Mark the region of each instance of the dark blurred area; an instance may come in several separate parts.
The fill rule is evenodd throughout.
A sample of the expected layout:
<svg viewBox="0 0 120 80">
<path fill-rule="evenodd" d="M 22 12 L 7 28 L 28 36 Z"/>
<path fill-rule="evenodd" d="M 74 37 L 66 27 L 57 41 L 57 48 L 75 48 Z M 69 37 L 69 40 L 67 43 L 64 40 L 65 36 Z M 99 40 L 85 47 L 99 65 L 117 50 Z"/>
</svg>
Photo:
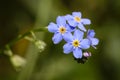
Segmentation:
<svg viewBox="0 0 120 80">
<path fill-rule="evenodd" d="M 0 0 L 0 49 L 2 49 L 7 43 L 11 41 L 20 34 L 23 34 L 33 28 L 45 27 L 51 22 L 55 22 L 57 16 L 62 15 L 70 14 L 75 11 L 78 11 L 82 13 L 82 17 L 88 18 L 91 19 L 92 23 L 90 27 L 95 30 L 96 34 L 96 37 L 98 37 L 100 41 L 99 45 L 98 45 L 96 50 L 95 50 L 91 48 L 92 56 L 85 64 L 80 64 L 75 61 L 72 55 L 73 54 L 67 55 L 66 56 L 63 52 L 62 46 L 64 45 L 64 41 L 57 45 L 53 45 L 51 37 L 52 38 L 53 34 L 49 33 L 41 33 L 41 32 L 36 34 L 38 38 L 46 42 L 47 46 L 45 50 L 41 53 L 39 55 L 37 54 L 38 58 L 36 58 L 36 62 L 32 63 L 32 62 L 27 64 L 34 65 L 31 69 L 30 65 L 27 69 L 32 70 L 28 72 L 23 69 L 25 71 L 21 71 L 17 72 L 12 65 L 9 59 L 9 57 L 4 54 L 0 54 L 0 80 L 54 80 L 120 80 L 120 26 L 120 0 L 98 0 L 100 1 L 92 0 Z M 32 61 L 35 59 L 29 56 L 29 52 L 31 52 L 32 56 L 35 56 L 37 52 L 29 43 L 29 42 L 25 40 L 21 40 L 19 41 L 13 47 L 12 45 L 12 50 L 14 54 L 20 55 L 26 57 L 27 54 L 28 56 L 29 57 L 25 59 L 29 59 Z M 20 74 L 24 75 L 31 74 L 24 78 L 19 78 Z"/>
</svg>

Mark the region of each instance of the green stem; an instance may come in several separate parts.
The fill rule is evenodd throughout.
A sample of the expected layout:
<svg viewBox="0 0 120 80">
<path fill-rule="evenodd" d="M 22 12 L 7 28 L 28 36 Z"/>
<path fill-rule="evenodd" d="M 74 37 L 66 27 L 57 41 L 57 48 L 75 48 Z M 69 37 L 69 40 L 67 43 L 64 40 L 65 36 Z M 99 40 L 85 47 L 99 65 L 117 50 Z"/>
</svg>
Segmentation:
<svg viewBox="0 0 120 80">
<path fill-rule="evenodd" d="M 32 31 L 33 32 L 38 32 L 43 31 L 47 31 L 47 28 L 45 27 L 39 27 L 41 28 L 30 30 L 30 31 L 18 36 L 18 37 L 13 40 L 9 43 L 6 45 L 12 46 L 13 45 L 18 41 L 22 39 L 26 36 L 30 35 Z"/>
<path fill-rule="evenodd" d="M 21 35 L 20 35 L 5 45 L 3 49 L 0 49 L 0 53 L 2 53 L 5 48 L 6 50 L 6 46 L 12 47 L 10 46 L 12 46 L 18 41 L 22 39 L 27 36 L 31 35 L 31 32 L 35 32 L 33 33 L 38 32 L 42 32 L 40 31 L 48 32 L 47 29 L 47 27 L 39 27 L 41 28 L 31 30 Z"/>
</svg>

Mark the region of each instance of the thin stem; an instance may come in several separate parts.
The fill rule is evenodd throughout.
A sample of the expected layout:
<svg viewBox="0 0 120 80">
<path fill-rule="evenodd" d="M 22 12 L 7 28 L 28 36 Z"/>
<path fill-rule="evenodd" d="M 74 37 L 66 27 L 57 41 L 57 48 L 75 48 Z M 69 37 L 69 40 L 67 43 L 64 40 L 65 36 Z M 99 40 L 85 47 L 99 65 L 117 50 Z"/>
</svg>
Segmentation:
<svg viewBox="0 0 120 80">
<path fill-rule="evenodd" d="M 39 27 L 41 28 L 30 30 L 30 31 L 18 36 L 18 37 L 13 40 L 9 43 L 7 45 L 11 46 L 17 42 L 18 41 L 22 39 L 26 36 L 30 35 L 32 31 L 33 32 L 38 32 L 43 31 L 47 31 L 47 28 L 45 27 Z"/>
<path fill-rule="evenodd" d="M 8 43 L 3 47 L 3 49 L 1 49 L 0 48 L 0 53 L 2 53 L 4 51 L 2 50 L 6 48 L 6 46 L 12 47 L 10 46 L 12 46 L 18 41 L 22 39 L 27 36 L 31 35 L 31 32 L 35 32 L 33 33 L 37 32 L 41 32 L 42 31 L 47 32 L 47 27 L 39 27 L 41 28 L 31 30 L 21 35 L 20 35 Z"/>
</svg>

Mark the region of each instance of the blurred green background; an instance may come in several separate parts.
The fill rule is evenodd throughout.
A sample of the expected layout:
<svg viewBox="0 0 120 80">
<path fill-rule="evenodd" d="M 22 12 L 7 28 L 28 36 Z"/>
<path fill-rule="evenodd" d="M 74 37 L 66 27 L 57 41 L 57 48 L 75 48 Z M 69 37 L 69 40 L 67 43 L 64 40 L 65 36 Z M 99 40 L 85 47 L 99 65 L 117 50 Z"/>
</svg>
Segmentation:
<svg viewBox="0 0 120 80">
<path fill-rule="evenodd" d="M 68 55 L 64 55 L 62 47 L 64 43 L 64 41 L 57 45 L 54 45 L 51 39 L 53 35 L 54 34 L 48 33 L 41 32 L 37 33 L 36 34 L 37 38 L 42 40 L 46 42 L 47 45 L 45 50 L 41 53 L 39 53 L 39 50 L 31 43 L 25 40 L 21 40 L 16 43 L 12 48 L 13 53 L 19 55 L 23 57 L 27 60 L 27 63 L 25 67 L 20 71 L 16 71 L 12 64 L 11 63 L 9 57 L 3 54 L 0 54 L 0 80 L 120 80 L 120 0 L 0 0 L 0 48 L 3 48 L 3 46 L 15 38 L 18 34 L 22 34 L 31 29 L 32 28 L 36 28 L 43 27 L 47 26 L 50 22 L 55 22 L 57 16 L 62 15 L 70 14 L 74 11 L 78 11 L 82 12 L 82 16 L 86 18 L 88 18 L 92 20 L 91 28 L 95 29 L 96 35 L 100 40 L 100 42 L 97 50 L 91 49 L 92 55 L 92 57 L 84 64 L 79 64 L 73 59 L 72 54 Z"/>
</svg>

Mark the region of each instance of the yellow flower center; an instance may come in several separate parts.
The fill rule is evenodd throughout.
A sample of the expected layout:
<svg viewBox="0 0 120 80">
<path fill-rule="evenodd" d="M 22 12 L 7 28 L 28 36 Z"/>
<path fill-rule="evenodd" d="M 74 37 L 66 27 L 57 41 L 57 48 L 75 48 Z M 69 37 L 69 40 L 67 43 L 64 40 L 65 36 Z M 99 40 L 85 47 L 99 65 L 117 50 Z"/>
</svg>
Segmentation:
<svg viewBox="0 0 120 80">
<path fill-rule="evenodd" d="M 75 47 L 79 47 L 80 44 L 79 39 L 78 41 L 77 39 L 73 41 L 72 45 Z"/>
<path fill-rule="evenodd" d="M 74 18 L 76 22 L 80 22 L 81 21 L 80 17 L 77 16 L 75 17 Z"/>
<path fill-rule="evenodd" d="M 66 28 L 64 27 L 60 27 L 59 30 L 60 33 L 63 34 L 66 32 Z"/>
</svg>

